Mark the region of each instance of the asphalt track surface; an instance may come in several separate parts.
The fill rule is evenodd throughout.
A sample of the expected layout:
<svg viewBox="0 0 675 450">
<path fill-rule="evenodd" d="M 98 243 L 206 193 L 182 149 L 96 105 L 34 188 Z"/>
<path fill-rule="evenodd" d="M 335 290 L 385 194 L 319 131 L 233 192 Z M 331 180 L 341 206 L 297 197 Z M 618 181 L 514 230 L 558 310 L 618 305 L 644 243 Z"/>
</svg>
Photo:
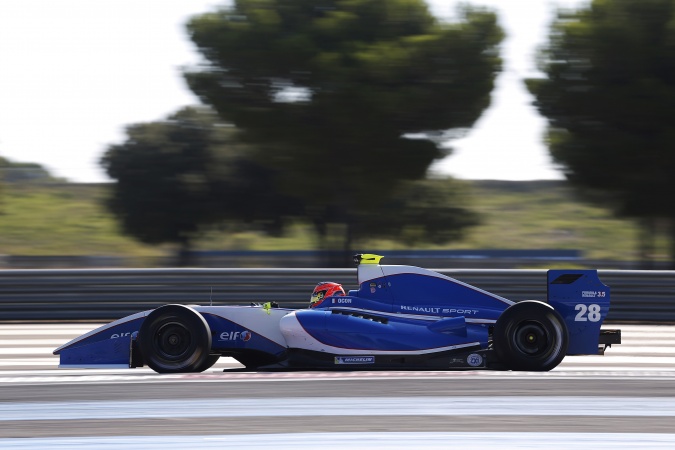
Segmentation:
<svg viewBox="0 0 675 450">
<path fill-rule="evenodd" d="M 52 349 L 96 326 L 91 324 L 0 324 L 0 448 L 222 448 L 226 447 L 267 448 L 537 448 L 675 448 L 675 326 L 610 325 L 606 328 L 622 328 L 623 344 L 607 350 L 604 356 L 567 357 L 559 367 L 548 373 L 464 371 L 247 373 L 222 370 L 239 367 L 232 359 L 222 358 L 215 367 L 202 374 L 156 374 L 148 369 L 114 370 L 57 370 L 58 358 L 51 355 Z"/>
</svg>

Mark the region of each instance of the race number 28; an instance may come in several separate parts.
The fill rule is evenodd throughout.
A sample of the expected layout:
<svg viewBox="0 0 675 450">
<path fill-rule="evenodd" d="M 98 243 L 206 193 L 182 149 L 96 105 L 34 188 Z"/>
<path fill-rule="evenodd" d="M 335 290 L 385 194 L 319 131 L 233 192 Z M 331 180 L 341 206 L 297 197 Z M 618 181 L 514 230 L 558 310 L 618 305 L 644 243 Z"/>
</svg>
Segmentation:
<svg viewBox="0 0 675 450">
<path fill-rule="evenodd" d="M 575 307 L 575 311 L 577 311 L 577 315 L 575 317 L 575 321 L 582 322 L 590 321 L 591 322 L 598 322 L 601 318 L 601 307 L 597 304 L 592 304 L 588 305 L 584 304 L 577 304 Z"/>
</svg>

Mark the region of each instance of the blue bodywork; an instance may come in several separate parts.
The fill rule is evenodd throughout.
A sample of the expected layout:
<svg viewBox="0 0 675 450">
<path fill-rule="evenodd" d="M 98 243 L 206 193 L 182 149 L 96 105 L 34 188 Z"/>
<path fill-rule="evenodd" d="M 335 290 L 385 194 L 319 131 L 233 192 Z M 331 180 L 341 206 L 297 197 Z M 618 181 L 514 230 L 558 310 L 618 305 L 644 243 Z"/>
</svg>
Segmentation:
<svg viewBox="0 0 675 450">
<path fill-rule="evenodd" d="M 359 265 L 359 288 L 344 296 L 327 298 L 317 308 L 299 310 L 271 308 L 267 305 L 243 306 L 197 306 L 191 307 L 205 319 L 211 339 L 210 354 L 233 356 L 250 368 L 351 368 L 397 367 L 430 368 L 508 368 L 508 361 L 497 361 L 492 351 L 492 331 L 500 316 L 515 302 L 430 270 L 409 266 L 388 266 L 370 262 Z M 600 328 L 609 310 L 610 289 L 601 283 L 595 270 L 552 270 L 547 273 L 548 302 L 562 318 L 569 341 L 566 354 L 597 354 L 602 344 Z M 54 351 L 61 356 L 61 367 L 134 367 L 144 364 L 136 344 L 141 325 L 151 311 L 145 311 L 115 321 L 69 342 Z"/>
<path fill-rule="evenodd" d="M 576 271 L 554 270 L 549 270 L 547 274 L 547 281 L 548 291 L 547 298 L 548 302 L 562 317 L 566 324 L 570 342 L 567 352 L 568 355 L 579 355 L 596 353 L 599 345 L 600 327 L 609 312 L 610 304 L 610 289 L 600 281 L 596 270 L 580 270 Z"/>
</svg>

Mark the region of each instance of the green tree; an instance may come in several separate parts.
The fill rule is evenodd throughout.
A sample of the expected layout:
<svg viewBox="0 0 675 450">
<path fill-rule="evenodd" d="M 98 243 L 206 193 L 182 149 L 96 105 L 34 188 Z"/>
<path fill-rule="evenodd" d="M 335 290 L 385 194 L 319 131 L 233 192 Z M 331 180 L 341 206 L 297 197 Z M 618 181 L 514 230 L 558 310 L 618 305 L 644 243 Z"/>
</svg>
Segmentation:
<svg viewBox="0 0 675 450">
<path fill-rule="evenodd" d="M 424 178 L 431 162 L 447 154 L 438 145 L 446 130 L 471 127 L 489 103 L 494 79 L 501 66 L 497 47 L 504 36 L 492 12 L 464 7 L 459 23 L 447 24 L 435 20 L 422 0 L 237 0 L 233 7 L 194 17 L 187 26 L 191 37 L 208 63 L 185 74 L 190 88 L 207 104 L 212 105 L 225 120 L 235 124 L 247 141 L 254 143 L 259 152 L 258 159 L 281 173 L 280 190 L 302 201 L 306 216 L 320 235 L 320 247 L 327 248 L 329 225 L 344 224 L 343 246 L 348 246 L 361 218 L 376 213 L 397 192 L 400 183 Z"/>
<path fill-rule="evenodd" d="M 422 243 L 431 243 L 440 245 L 446 242 L 462 238 L 468 228 L 480 224 L 479 215 L 468 208 L 468 187 L 465 183 L 449 178 L 432 178 L 405 182 L 400 184 L 391 197 L 377 214 L 367 214 L 359 219 L 355 228 L 355 239 L 373 237 L 370 230 L 377 229 L 379 238 L 395 238 L 409 247 Z"/>
<path fill-rule="evenodd" d="M 278 230 L 288 204 L 285 199 L 275 195 L 269 188 L 275 173 L 248 160 L 245 148 L 237 140 L 234 127 L 223 124 L 212 110 L 203 108 L 184 108 L 160 122 L 136 124 L 127 127 L 127 139 L 124 143 L 110 146 L 100 161 L 110 178 L 116 180 L 106 206 L 120 219 L 123 231 L 147 244 L 174 243 L 180 246 L 178 265 L 187 265 L 192 241 L 205 226 L 229 219 L 240 221 L 268 220 L 267 231 Z"/>
<path fill-rule="evenodd" d="M 42 183 L 56 182 L 60 181 L 62 182 L 65 180 L 54 178 L 42 165 L 35 163 L 30 163 L 14 162 L 0 156 L 0 180 L 7 183 L 35 182 Z"/>
<path fill-rule="evenodd" d="M 540 66 L 547 78 L 526 80 L 527 85 L 536 98 L 536 105 L 541 113 L 549 119 L 548 143 L 553 159 L 562 165 L 569 181 L 584 189 L 595 189 L 606 193 L 605 200 L 615 206 L 616 214 L 639 218 L 650 230 L 657 217 L 675 219 L 675 202 L 670 200 L 675 193 L 675 128 L 672 117 L 675 105 L 675 4 L 672 0 L 595 0 L 588 7 L 573 11 L 561 11 L 552 26 L 549 41 L 540 56 Z"/>
</svg>

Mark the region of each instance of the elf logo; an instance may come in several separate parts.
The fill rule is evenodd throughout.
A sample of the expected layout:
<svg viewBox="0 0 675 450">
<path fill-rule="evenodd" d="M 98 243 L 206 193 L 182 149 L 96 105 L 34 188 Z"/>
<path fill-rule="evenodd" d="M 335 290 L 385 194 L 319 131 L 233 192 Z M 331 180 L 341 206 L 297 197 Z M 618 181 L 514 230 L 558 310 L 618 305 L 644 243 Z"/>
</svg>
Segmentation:
<svg viewBox="0 0 675 450">
<path fill-rule="evenodd" d="M 123 337 L 131 336 L 132 334 L 132 332 L 126 332 L 124 333 L 115 333 L 111 335 L 110 339 L 117 339 Z"/>
<path fill-rule="evenodd" d="M 250 340 L 252 336 L 252 332 L 245 330 L 241 332 L 237 331 L 225 332 L 220 333 L 220 341 L 233 341 L 240 340 L 246 342 Z"/>
</svg>

